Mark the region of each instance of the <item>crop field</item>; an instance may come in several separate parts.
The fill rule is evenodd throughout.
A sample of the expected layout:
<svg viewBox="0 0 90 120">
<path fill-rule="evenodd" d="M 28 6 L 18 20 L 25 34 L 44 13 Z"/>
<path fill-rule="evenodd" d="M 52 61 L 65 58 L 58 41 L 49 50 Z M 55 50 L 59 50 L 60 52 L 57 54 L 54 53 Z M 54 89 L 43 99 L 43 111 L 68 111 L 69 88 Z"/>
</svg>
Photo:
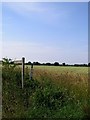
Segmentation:
<svg viewBox="0 0 90 120">
<path fill-rule="evenodd" d="M 34 66 L 33 74 L 33 78 L 39 80 L 37 81 L 42 81 L 42 79 L 46 80 L 48 79 L 54 83 L 55 85 L 60 86 L 63 88 L 65 88 L 72 92 L 75 92 L 76 96 L 78 96 L 80 100 L 81 95 L 83 98 L 87 98 L 88 84 L 88 67 L 67 67 L 55 66 L 57 67 L 53 66 Z"/>
<path fill-rule="evenodd" d="M 44 66 L 46 67 L 40 66 L 35 66 L 34 69 L 34 75 L 32 76 L 38 77 L 36 76 L 41 75 L 41 77 L 44 73 L 44 76 L 49 75 L 52 79 L 55 78 L 57 79 L 55 80 L 59 79 L 60 80 L 59 76 L 60 77 L 63 76 L 64 78 L 68 77 L 66 78 L 71 77 L 68 79 L 72 79 L 75 83 L 76 80 L 77 82 L 79 78 L 80 80 L 81 78 L 82 82 L 87 82 L 88 76 L 88 67 L 66 67 L 56 66 L 58 67 L 53 66 L 49 67 L 51 66 Z M 67 75 L 65 77 L 62 75 Z"/>
<path fill-rule="evenodd" d="M 81 119 L 88 118 L 89 116 L 88 111 L 89 113 L 90 104 L 88 92 L 88 67 L 81 67 L 53 66 L 34 66 L 33 71 L 33 78 L 34 79 L 30 80 L 30 66 L 28 65 L 25 66 L 25 70 L 24 87 L 25 88 L 21 89 L 21 66 L 19 66 L 15 67 L 7 65 L 9 66 L 3 66 L 2 69 L 2 82 L 3 86 L 2 93 L 3 101 L 2 117 L 5 118 L 68 118 L 73 119 L 71 118 L 77 119 L 75 118 Z"/>
</svg>

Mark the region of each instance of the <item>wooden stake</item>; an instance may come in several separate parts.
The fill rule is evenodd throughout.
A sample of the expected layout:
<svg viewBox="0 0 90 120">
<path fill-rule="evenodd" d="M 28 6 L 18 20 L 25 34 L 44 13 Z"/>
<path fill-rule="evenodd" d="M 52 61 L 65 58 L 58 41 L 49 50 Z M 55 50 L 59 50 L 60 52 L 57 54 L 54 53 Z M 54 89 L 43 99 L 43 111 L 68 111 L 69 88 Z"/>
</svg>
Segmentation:
<svg viewBox="0 0 90 120">
<path fill-rule="evenodd" d="M 33 78 L 33 64 L 31 64 L 31 69 L 30 76 L 30 80 L 34 79 Z"/>
<path fill-rule="evenodd" d="M 24 80 L 24 68 L 25 58 L 23 56 L 22 61 L 22 90 L 24 86 L 23 82 Z"/>
</svg>

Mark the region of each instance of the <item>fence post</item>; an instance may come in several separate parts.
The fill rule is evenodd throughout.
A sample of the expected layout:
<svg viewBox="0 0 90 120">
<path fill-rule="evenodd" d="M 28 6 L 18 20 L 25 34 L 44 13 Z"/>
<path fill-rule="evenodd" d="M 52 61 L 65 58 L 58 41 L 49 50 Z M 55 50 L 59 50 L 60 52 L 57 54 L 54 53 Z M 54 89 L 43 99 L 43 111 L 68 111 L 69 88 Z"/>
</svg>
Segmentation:
<svg viewBox="0 0 90 120">
<path fill-rule="evenodd" d="M 33 64 L 31 64 L 31 69 L 30 76 L 30 80 L 34 79 L 33 78 Z"/>
<path fill-rule="evenodd" d="M 24 86 L 23 84 L 24 78 L 24 67 L 25 59 L 26 58 L 22 57 L 22 90 Z"/>
</svg>

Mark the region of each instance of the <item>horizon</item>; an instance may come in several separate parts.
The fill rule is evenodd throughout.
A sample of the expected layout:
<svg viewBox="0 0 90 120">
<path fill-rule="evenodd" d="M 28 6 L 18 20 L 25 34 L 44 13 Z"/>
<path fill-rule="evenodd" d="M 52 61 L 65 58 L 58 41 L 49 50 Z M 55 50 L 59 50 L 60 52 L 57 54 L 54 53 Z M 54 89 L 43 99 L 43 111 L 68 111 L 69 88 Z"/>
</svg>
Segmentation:
<svg viewBox="0 0 90 120">
<path fill-rule="evenodd" d="M 76 64 L 80 65 L 87 64 L 88 66 L 89 62 L 87 63 L 74 63 L 70 64 L 72 63 L 69 63 L 65 62 L 67 63 L 64 62 L 61 63 L 57 61 L 50 62 L 46 62 L 34 61 L 33 61 L 28 60 L 27 62 L 25 57 L 24 56 L 25 60 L 25 64 L 26 63 L 32 62 L 31 63 L 37 62 L 41 64 L 47 64 L 45 63 L 55 64 L 53 63 L 57 62 L 61 65 L 64 63 L 67 65 L 72 65 Z M 15 62 L 19 61 L 22 61 L 22 59 L 15 59 L 4 57 L 4 58 L 9 59 L 11 59 L 12 62 L 17 61 Z M 1 60 L 0 58 L 0 62 L 2 62 L 3 61 L 3 57 Z M 23 57 L 22 56 L 22 58 L 23 58 Z"/>
<path fill-rule="evenodd" d="M 70 64 L 83 64 L 83 63 L 87 64 L 88 62 L 88 3 L 86 2 L 82 3 L 75 2 L 74 4 L 73 2 L 67 3 L 25 3 L 26 2 L 18 3 L 12 3 L 8 2 L 10 3 L 2 3 L 2 31 L 3 35 L 2 52 L 3 53 L 0 59 L 7 56 L 8 58 L 17 59 L 21 59 L 23 55 L 24 57 L 25 55 L 26 61 L 36 62 L 37 61 L 41 63 L 45 63 L 49 62 L 51 63 L 56 62 Z"/>
</svg>

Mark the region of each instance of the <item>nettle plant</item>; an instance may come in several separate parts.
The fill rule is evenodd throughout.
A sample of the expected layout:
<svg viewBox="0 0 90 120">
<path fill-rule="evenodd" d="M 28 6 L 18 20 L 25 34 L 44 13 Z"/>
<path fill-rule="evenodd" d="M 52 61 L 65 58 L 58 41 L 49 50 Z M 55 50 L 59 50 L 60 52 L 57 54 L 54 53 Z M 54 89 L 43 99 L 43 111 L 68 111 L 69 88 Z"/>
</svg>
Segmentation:
<svg viewBox="0 0 90 120">
<path fill-rule="evenodd" d="M 13 68 L 16 66 L 12 60 L 13 59 L 7 58 L 3 58 L 2 63 L 2 65 L 6 67 Z"/>
<path fill-rule="evenodd" d="M 9 78 L 10 80 L 11 76 L 13 76 L 14 72 L 14 70 L 16 66 L 12 60 L 13 59 L 7 58 L 3 58 L 2 63 L 2 77 L 5 78 L 3 77 L 8 78 Z"/>
</svg>

